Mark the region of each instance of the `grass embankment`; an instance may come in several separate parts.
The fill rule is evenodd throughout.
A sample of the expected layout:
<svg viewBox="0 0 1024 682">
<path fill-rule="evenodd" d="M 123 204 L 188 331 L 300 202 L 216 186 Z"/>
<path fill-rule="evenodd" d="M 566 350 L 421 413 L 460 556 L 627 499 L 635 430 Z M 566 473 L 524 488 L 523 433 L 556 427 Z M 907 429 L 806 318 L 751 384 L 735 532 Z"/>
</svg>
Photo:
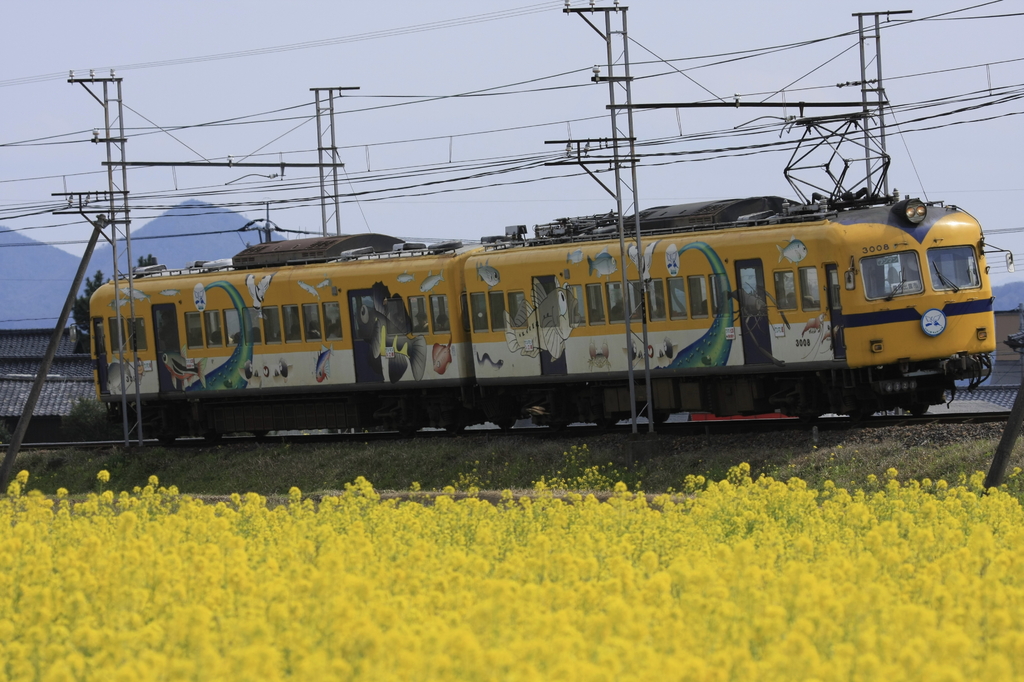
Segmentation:
<svg viewBox="0 0 1024 682">
<path fill-rule="evenodd" d="M 109 488 L 122 491 L 145 485 L 151 474 L 189 494 L 226 495 L 237 491 L 284 496 L 293 485 L 308 494 L 337 490 L 362 475 L 379 490 L 441 490 L 450 485 L 457 490 L 529 489 L 542 479 L 551 487 L 581 490 L 607 490 L 620 480 L 632 489 L 655 493 L 687 489 L 687 476 L 721 481 L 731 467 L 748 461 L 754 479 L 762 474 L 784 480 L 797 476 L 818 489 L 827 479 L 844 488 L 865 487 L 872 475 L 884 480 L 886 469 L 896 468 L 900 479 L 943 479 L 953 483 L 977 471 L 987 471 L 1003 424 L 851 430 L 821 433 L 816 445 L 808 432 L 630 439 L 620 434 L 586 439 L 475 435 L 449 439 L 296 445 L 282 444 L 231 444 L 193 449 L 154 447 L 100 451 L 25 451 L 19 456 L 15 470 L 29 470 L 33 488 L 52 495 L 62 486 L 74 495 L 97 490 L 96 472 L 105 469 L 111 473 Z M 1024 447 L 1019 441 L 1007 472 L 1024 465 Z M 1024 475 L 1009 479 L 1009 491 L 1021 498 L 1024 493 Z"/>
</svg>

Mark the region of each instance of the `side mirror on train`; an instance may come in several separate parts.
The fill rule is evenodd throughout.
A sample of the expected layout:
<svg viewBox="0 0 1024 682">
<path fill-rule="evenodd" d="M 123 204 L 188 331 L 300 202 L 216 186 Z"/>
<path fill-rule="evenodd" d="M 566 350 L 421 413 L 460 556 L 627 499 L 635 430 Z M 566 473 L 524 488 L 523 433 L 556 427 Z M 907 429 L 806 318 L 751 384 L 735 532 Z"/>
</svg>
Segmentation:
<svg viewBox="0 0 1024 682">
<path fill-rule="evenodd" d="M 855 290 L 855 271 L 851 269 L 845 272 L 845 286 L 846 290 Z"/>
</svg>

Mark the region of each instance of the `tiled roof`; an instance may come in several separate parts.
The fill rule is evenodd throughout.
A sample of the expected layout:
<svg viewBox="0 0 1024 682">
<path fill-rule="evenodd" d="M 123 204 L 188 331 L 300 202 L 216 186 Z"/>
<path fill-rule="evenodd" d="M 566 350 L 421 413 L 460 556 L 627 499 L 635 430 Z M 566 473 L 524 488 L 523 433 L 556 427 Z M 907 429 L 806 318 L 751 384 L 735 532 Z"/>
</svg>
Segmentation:
<svg viewBox="0 0 1024 682">
<path fill-rule="evenodd" d="M 51 379 L 44 384 L 33 413 L 36 416 L 64 416 L 68 415 L 75 400 L 82 398 L 95 398 L 95 389 L 91 380 L 73 379 L 55 380 Z M 0 417 L 20 417 L 33 383 L 33 379 L 0 378 Z"/>
<path fill-rule="evenodd" d="M 56 358 L 51 365 L 48 375 L 55 378 L 71 377 L 76 378 L 91 378 L 93 374 L 93 361 L 89 357 L 80 358 Z M 34 359 L 9 359 L 0 357 L 0 377 L 7 377 L 11 375 L 17 375 L 35 377 L 39 368 L 40 360 Z"/>
<path fill-rule="evenodd" d="M 6 329 L 0 331 L 0 358 L 43 358 L 54 329 Z M 58 346 L 56 357 L 88 357 L 75 353 L 75 344 L 70 341 L 69 334 L 65 331 Z"/>
</svg>

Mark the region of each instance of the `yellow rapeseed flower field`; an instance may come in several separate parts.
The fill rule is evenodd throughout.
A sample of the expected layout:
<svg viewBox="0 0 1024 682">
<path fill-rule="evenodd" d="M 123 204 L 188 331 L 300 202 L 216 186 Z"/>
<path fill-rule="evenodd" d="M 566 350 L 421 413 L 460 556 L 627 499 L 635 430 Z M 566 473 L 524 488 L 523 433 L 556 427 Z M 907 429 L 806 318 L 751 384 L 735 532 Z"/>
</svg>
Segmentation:
<svg viewBox="0 0 1024 682">
<path fill-rule="evenodd" d="M 607 503 L 576 495 L 562 501 L 541 487 L 535 496 L 494 505 L 477 499 L 438 498 L 434 503 L 384 501 L 360 478 L 344 493 L 315 503 L 293 488 L 288 503 L 271 508 L 254 493 L 211 505 L 156 482 L 133 492 L 94 494 L 76 503 L 25 492 L 28 475 L 18 475 L 0 509 L 0 681 L 143 680 L 528 680 L 1004 680 L 1024 678 L 1024 514 L 1017 500 L 999 490 L 983 494 L 979 478 L 957 484 L 895 481 L 895 471 L 868 491 L 810 490 L 802 481 L 752 480 L 742 466 L 718 483 L 691 480 L 692 494 L 650 500 L 619 487 Z"/>
</svg>

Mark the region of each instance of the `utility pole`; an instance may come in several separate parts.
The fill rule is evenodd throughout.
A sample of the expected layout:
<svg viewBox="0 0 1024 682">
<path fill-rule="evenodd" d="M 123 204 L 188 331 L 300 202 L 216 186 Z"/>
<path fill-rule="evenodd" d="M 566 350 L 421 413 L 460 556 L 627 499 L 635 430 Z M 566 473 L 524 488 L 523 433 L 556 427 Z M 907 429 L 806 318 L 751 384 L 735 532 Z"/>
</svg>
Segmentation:
<svg viewBox="0 0 1024 682">
<path fill-rule="evenodd" d="M 310 88 L 314 94 L 317 129 L 317 144 L 321 200 L 323 237 L 327 237 L 328 231 L 327 194 L 326 188 L 327 180 L 329 175 L 333 188 L 332 197 L 334 208 L 335 234 L 340 236 L 340 207 L 338 183 L 338 168 L 344 166 L 340 161 L 336 142 L 335 125 L 335 97 L 341 97 L 341 91 L 358 90 L 358 87 Z M 329 156 L 329 165 L 325 165 L 324 159 L 325 154 Z M 325 135 L 329 136 L 329 144 L 325 144 Z"/>
<path fill-rule="evenodd" d="M 650 276 L 650 265 L 646 263 L 642 244 L 637 187 L 636 141 L 634 130 L 627 24 L 627 7 L 618 5 L 618 0 L 610 7 L 596 7 L 593 2 L 586 8 L 570 8 L 570 0 L 566 0 L 563 12 L 579 16 L 604 40 L 606 47 L 606 76 L 601 76 L 600 67 L 595 66 L 592 80 L 597 83 L 607 82 L 609 89 L 609 106 L 612 136 L 610 140 L 614 178 L 618 233 L 620 245 L 621 281 L 626 339 L 627 371 L 632 432 L 638 433 L 637 417 L 644 413 L 648 422 L 648 432 L 654 433 L 654 416 L 645 294 L 649 290 Z M 624 211 L 632 210 L 634 236 L 630 240 L 636 254 L 637 280 L 640 290 L 638 300 L 634 301 L 632 284 L 628 277 L 627 268 L 630 261 L 626 241 L 626 227 L 624 223 Z M 639 341 L 644 364 L 643 382 L 645 391 L 645 405 L 637 412 L 637 380 L 633 367 L 637 355 L 635 348 Z M 632 329 L 631 317 L 637 310 L 641 321 L 641 339 L 636 339 Z M 595 14 L 604 14 L 603 29 L 590 20 Z M 624 159 L 619 148 L 624 142 L 628 148 L 628 155 Z M 628 180 L 623 177 L 623 167 L 629 168 Z M 618 19 L 618 28 L 613 30 L 612 17 Z M 621 55 L 621 61 L 616 59 L 615 54 Z M 622 126 L 621 118 L 625 118 L 625 127 Z M 625 103 L 619 103 L 620 94 Z"/>
<path fill-rule="evenodd" d="M 876 101 L 880 147 L 883 158 L 887 156 L 885 136 L 884 108 L 886 103 L 883 82 L 880 31 L 880 15 L 886 15 L 887 19 L 892 15 L 912 14 L 912 10 L 892 10 L 879 12 L 852 13 L 858 20 L 858 29 L 861 76 L 860 82 L 862 95 L 863 129 L 866 171 L 866 186 L 871 193 L 872 187 L 873 161 L 870 151 L 870 135 L 868 129 L 870 115 L 869 93 L 876 93 Z M 866 44 L 870 39 L 874 40 L 874 59 L 876 67 L 875 87 L 871 87 L 867 74 L 868 64 L 866 57 Z M 874 17 L 874 35 L 865 35 L 865 17 Z M 887 172 L 883 177 L 883 196 L 889 196 Z"/>
<path fill-rule="evenodd" d="M 132 257 L 130 219 L 128 200 L 127 171 L 123 109 L 122 80 L 111 69 L 109 77 L 97 77 L 92 69 L 87 77 L 76 77 L 74 70 L 69 73 L 68 83 L 79 83 L 102 107 L 104 112 L 104 132 L 102 138 L 98 130 L 94 129 L 92 142 L 105 144 L 108 182 L 108 210 L 106 221 L 111 227 L 110 241 L 113 255 L 114 309 L 117 331 L 118 358 L 121 370 L 120 384 L 123 431 L 125 446 L 130 444 L 128 417 L 127 381 L 130 377 L 134 385 L 135 401 L 136 433 L 138 445 L 143 446 L 142 414 L 139 375 L 140 362 L 137 349 L 133 261 Z M 129 309 L 129 320 L 127 334 L 121 311 L 123 291 L 120 282 L 117 243 L 118 224 L 123 226 L 127 265 L 127 302 Z M 130 371 L 125 362 L 125 345 L 131 343 L 132 361 Z M 116 341 L 111 334 L 111 344 Z"/>
</svg>

